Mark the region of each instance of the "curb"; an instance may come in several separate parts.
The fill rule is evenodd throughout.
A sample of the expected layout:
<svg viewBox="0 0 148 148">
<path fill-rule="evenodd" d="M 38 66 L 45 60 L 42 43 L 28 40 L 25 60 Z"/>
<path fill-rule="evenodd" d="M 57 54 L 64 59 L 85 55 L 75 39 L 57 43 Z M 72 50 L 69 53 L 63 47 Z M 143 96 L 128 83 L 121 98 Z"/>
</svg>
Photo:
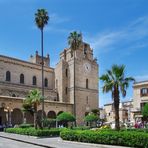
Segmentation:
<svg viewBox="0 0 148 148">
<path fill-rule="evenodd" d="M 48 148 L 56 148 L 54 147 L 53 147 L 42 144 L 35 143 L 31 142 L 18 139 L 14 138 L 12 138 L 5 136 L 1 136 L 0 134 L 0 137 L 7 139 L 13 140 L 16 141 L 25 143 L 34 145 L 43 147 Z"/>
</svg>

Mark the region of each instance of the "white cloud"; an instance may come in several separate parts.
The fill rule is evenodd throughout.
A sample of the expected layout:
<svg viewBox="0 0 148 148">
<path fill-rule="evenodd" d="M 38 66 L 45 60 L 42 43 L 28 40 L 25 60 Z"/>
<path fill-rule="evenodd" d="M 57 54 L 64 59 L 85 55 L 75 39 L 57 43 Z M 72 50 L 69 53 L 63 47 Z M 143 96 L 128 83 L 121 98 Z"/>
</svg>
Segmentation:
<svg viewBox="0 0 148 148">
<path fill-rule="evenodd" d="M 50 19 L 51 24 L 57 24 L 64 23 L 70 21 L 70 19 L 62 16 L 57 15 L 59 14 L 53 13 L 48 15 L 50 16 Z"/>
<path fill-rule="evenodd" d="M 120 48 L 120 50 L 128 51 L 128 53 L 129 55 L 131 51 L 135 50 L 148 46 L 148 16 L 144 16 L 146 17 L 141 17 L 131 22 L 125 27 L 123 27 L 119 30 L 120 29 L 113 31 L 105 31 L 97 34 L 93 36 L 95 37 L 90 36 L 86 37 L 86 39 L 92 46 L 95 50 L 96 54 L 104 52 L 109 52 L 109 51 L 117 49 L 116 47 Z"/>
</svg>

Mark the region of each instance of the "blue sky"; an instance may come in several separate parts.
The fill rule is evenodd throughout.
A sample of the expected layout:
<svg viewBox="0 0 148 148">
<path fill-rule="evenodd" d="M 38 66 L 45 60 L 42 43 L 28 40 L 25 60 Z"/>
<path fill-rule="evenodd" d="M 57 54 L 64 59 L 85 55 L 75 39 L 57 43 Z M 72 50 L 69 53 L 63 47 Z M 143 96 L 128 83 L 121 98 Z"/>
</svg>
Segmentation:
<svg viewBox="0 0 148 148">
<path fill-rule="evenodd" d="M 34 54 L 36 50 L 40 50 L 40 31 L 36 27 L 34 21 L 34 14 L 38 8 L 46 8 L 50 17 L 49 25 L 45 29 L 44 38 L 45 36 L 44 45 L 45 49 L 44 50 L 45 55 L 49 52 L 51 59 L 51 65 L 55 66 L 59 58 L 59 54 L 67 45 L 67 37 L 71 31 L 77 30 L 82 32 L 84 41 L 88 42 L 94 50 L 94 56 L 98 58 L 99 68 L 99 75 L 103 74 L 106 70 L 110 68 L 112 64 L 122 64 L 126 65 L 126 75 L 135 77 L 136 81 L 148 80 L 148 69 L 147 65 L 148 63 L 147 59 L 148 53 L 148 0 L 77 0 L 9 0 L 0 0 L 0 54 L 14 57 L 25 60 L 28 60 L 30 54 Z M 111 98 L 110 94 L 102 94 L 101 89 L 102 84 L 100 83 L 99 89 L 100 93 L 99 97 L 100 99 L 100 105 L 111 102 Z M 132 86 L 129 87 L 125 100 L 132 98 Z"/>
</svg>

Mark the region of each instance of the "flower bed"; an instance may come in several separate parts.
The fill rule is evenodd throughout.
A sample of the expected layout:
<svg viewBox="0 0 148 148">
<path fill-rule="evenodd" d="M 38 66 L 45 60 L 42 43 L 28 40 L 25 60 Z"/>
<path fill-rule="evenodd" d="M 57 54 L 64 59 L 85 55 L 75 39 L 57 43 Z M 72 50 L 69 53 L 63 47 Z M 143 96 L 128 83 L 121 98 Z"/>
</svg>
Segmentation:
<svg viewBox="0 0 148 148">
<path fill-rule="evenodd" d="M 61 131 L 60 135 L 63 140 L 77 141 L 81 142 L 94 143 L 101 144 L 116 145 L 125 146 L 136 147 L 147 148 L 148 146 L 148 135 L 147 133 L 132 131 L 115 131 L 107 130 L 93 131 L 85 130 L 87 131 L 75 130 L 63 130 L 65 131 Z"/>
</svg>

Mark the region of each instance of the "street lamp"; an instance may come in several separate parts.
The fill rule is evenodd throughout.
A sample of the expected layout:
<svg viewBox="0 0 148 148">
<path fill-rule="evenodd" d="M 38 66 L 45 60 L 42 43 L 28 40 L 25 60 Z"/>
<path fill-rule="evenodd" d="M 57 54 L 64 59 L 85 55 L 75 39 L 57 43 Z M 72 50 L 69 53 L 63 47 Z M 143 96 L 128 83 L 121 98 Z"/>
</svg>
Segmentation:
<svg viewBox="0 0 148 148">
<path fill-rule="evenodd" d="M 4 107 L 4 112 L 6 112 L 6 120 L 8 121 L 6 121 L 9 127 L 10 125 L 11 127 L 11 113 L 13 112 L 13 108 L 12 110 L 8 105 L 5 109 Z M 6 126 L 7 126 L 7 125 L 6 124 Z"/>
</svg>

